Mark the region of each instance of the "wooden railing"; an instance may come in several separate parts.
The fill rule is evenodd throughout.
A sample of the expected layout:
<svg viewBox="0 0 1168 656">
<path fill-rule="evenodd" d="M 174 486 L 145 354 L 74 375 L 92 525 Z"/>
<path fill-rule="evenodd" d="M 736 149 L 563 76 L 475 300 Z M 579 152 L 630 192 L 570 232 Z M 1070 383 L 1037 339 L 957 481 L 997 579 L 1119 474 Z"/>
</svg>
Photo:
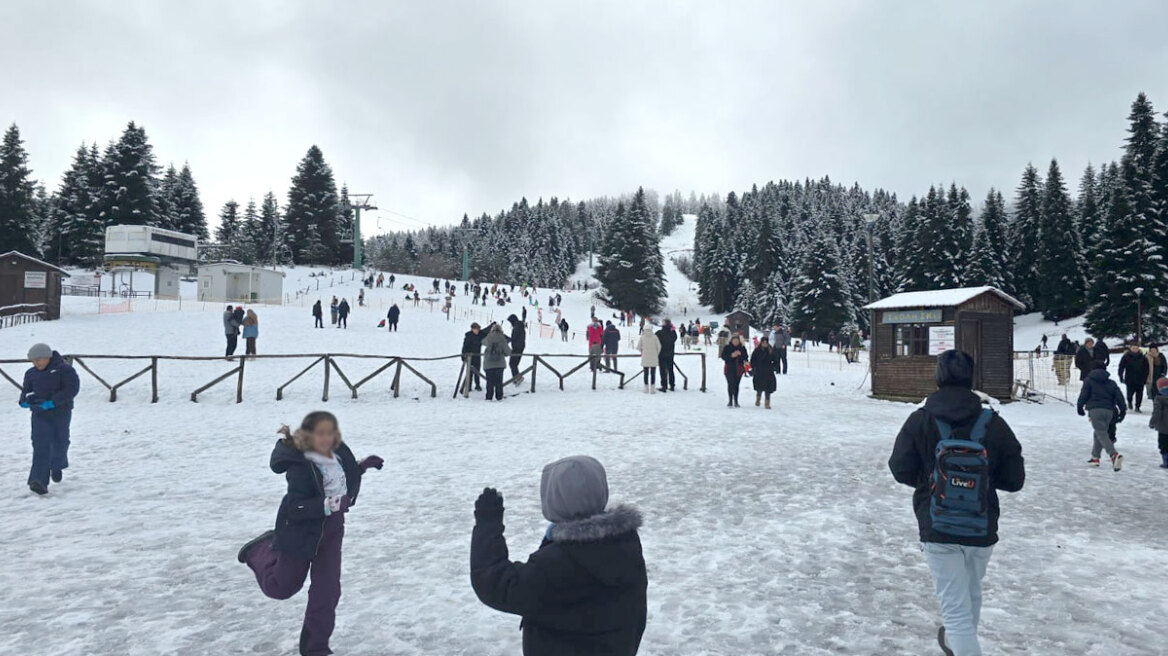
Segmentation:
<svg viewBox="0 0 1168 656">
<path fill-rule="evenodd" d="M 323 370 L 322 401 L 329 401 L 332 373 L 336 375 L 350 392 L 351 398 L 356 399 L 361 387 L 392 370 L 391 388 L 393 399 L 401 395 L 403 373 L 407 373 L 422 381 L 429 389 L 431 398 L 437 397 L 438 386 L 418 368 L 424 363 L 460 359 L 461 365 L 453 396 L 468 396 L 472 374 L 483 375 L 482 371 L 471 364 L 471 356 L 457 355 L 427 358 L 362 354 L 279 354 L 231 357 L 225 359 L 235 364 L 232 368 L 191 392 L 188 398 L 197 403 L 200 395 L 228 379 L 235 379 L 235 403 L 242 403 L 244 398 L 244 377 L 250 361 L 306 359 L 312 362 L 275 389 L 276 400 L 283 400 L 285 390 L 319 365 Z M 158 371 L 161 362 L 222 362 L 225 358 L 208 356 L 69 354 L 64 358 L 93 378 L 109 392 L 109 402 L 117 402 L 119 390 L 149 373 L 151 403 L 157 403 L 160 397 Z M 522 354 L 521 358 L 530 359 L 530 364 L 520 371 L 520 376 L 504 380 L 504 386 L 522 384 L 530 376 L 530 392 L 535 393 L 538 371 L 542 367 L 557 377 L 559 390 L 564 390 L 564 381 L 594 361 L 594 357 L 584 354 Z M 136 361 L 149 363 L 120 381 L 112 382 L 95 370 L 99 361 Z M 342 368 L 339 361 L 345 359 L 382 361 L 375 370 L 354 383 Z M 597 390 L 598 374 L 605 371 L 621 375 L 619 389 L 624 389 L 629 379 L 627 373 L 608 368 L 601 357 L 592 373 L 591 389 Z M 701 365 L 701 391 L 706 391 L 706 359 L 704 353 L 677 353 L 675 358 L 698 357 Z M 563 373 L 548 361 L 567 358 L 582 361 Z M 0 367 L 0 376 L 20 390 L 21 384 Z M 0 360 L 0 365 L 28 364 L 27 360 L 19 359 Z M 675 363 L 675 369 L 683 380 L 683 389 L 688 389 L 688 378 Z M 621 359 L 642 357 L 636 354 L 607 356 Z"/>
</svg>

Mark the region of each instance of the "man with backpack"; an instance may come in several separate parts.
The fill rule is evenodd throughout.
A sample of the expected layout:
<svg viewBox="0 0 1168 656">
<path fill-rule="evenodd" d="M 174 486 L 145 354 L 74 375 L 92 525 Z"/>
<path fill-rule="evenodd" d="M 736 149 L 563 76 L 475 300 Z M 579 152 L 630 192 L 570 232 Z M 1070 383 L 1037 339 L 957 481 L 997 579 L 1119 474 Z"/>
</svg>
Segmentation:
<svg viewBox="0 0 1168 656">
<path fill-rule="evenodd" d="M 943 625 L 938 632 L 938 641 L 944 653 L 950 656 L 981 656 L 977 633 L 982 598 L 981 584 L 996 541 L 1000 510 L 997 491 L 1016 492 L 1023 487 L 1025 476 L 1021 446 L 1006 422 L 990 408 L 983 408 L 980 397 L 972 391 L 974 362 L 969 355 L 952 349 L 938 356 L 936 375 L 938 390 L 930 395 L 922 407 L 909 416 L 899 433 L 888 465 L 896 481 L 914 488 L 913 503 L 924 552 L 940 603 Z"/>
</svg>

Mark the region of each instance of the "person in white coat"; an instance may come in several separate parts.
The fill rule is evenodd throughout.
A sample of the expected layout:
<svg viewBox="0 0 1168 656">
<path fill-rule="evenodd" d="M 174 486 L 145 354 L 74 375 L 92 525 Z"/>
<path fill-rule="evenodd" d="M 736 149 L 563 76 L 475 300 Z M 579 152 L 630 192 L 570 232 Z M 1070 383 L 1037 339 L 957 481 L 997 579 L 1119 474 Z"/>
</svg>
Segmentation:
<svg viewBox="0 0 1168 656">
<path fill-rule="evenodd" d="M 656 375 L 661 347 L 660 340 L 653 331 L 644 331 L 640 337 L 639 349 L 641 353 L 641 362 L 643 369 L 643 380 L 645 387 L 645 393 L 656 394 Z"/>
</svg>

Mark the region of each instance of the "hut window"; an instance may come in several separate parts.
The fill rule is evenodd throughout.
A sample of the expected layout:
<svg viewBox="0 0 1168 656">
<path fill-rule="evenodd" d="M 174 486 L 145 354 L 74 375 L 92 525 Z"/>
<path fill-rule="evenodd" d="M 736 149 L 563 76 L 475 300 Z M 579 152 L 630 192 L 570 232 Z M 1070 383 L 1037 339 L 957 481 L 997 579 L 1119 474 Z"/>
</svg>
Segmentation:
<svg viewBox="0 0 1168 656">
<path fill-rule="evenodd" d="M 897 326 L 894 357 L 928 356 L 928 326 L 920 324 L 901 324 Z"/>
</svg>

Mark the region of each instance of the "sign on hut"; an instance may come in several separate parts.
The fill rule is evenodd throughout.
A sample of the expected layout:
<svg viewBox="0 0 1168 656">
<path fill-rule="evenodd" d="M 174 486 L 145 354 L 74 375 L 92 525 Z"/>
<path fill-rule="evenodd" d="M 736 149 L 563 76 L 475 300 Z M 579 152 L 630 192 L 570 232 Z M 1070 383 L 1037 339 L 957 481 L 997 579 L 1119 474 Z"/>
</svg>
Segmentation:
<svg viewBox="0 0 1168 656">
<path fill-rule="evenodd" d="M 1015 312 L 1024 309 L 1023 304 L 995 287 L 980 287 L 900 293 L 875 302 L 863 308 L 871 311 L 872 338 L 871 369 L 873 397 L 917 402 L 936 389 L 935 376 L 936 356 L 950 348 L 967 352 L 975 361 L 974 388 L 1001 400 L 1009 400 L 1012 392 L 1013 366 L 1013 319 Z"/>
</svg>

